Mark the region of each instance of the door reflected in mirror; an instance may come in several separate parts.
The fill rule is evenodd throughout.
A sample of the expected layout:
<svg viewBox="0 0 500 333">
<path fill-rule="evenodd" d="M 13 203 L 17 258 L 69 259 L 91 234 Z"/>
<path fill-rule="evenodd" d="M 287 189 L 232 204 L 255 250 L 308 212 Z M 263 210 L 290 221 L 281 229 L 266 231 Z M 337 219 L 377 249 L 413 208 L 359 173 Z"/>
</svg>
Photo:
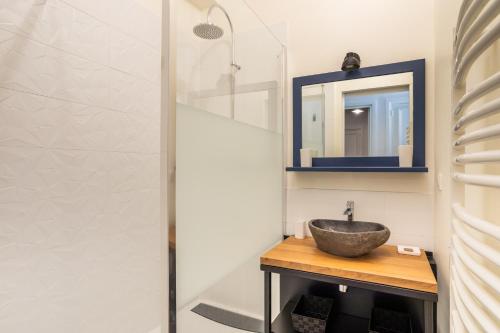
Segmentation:
<svg viewBox="0 0 500 333">
<path fill-rule="evenodd" d="M 358 79 L 333 82 L 302 87 L 302 147 L 314 149 L 316 157 L 358 157 L 397 156 L 399 145 L 412 144 L 413 117 L 412 112 L 412 87 L 413 77 L 412 73 L 403 73 Z"/>
<path fill-rule="evenodd" d="M 349 108 L 345 109 L 345 156 L 369 156 L 369 115 L 371 108 L 369 107 L 362 108 L 355 108 L 351 109 Z"/>
</svg>

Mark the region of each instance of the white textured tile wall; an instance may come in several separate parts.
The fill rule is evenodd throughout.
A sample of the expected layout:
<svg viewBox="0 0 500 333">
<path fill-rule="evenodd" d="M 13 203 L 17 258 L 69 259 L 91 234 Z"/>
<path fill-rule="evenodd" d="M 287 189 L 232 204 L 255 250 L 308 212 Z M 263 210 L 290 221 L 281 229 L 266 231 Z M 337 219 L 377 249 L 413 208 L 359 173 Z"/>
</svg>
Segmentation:
<svg viewBox="0 0 500 333">
<path fill-rule="evenodd" d="M 110 38 L 109 59 L 110 63 L 113 67 L 125 72 L 131 73 L 157 83 L 160 79 L 160 71 L 158 71 L 158 67 L 159 51 L 145 43 L 140 41 L 133 37 L 117 30 L 112 30 L 110 33 Z M 141 59 L 141 61 L 137 61 L 137 59 Z"/>
<path fill-rule="evenodd" d="M 433 195 L 416 193 L 377 192 L 319 189 L 289 189 L 287 194 L 287 233 L 293 234 L 295 221 L 305 221 L 317 218 L 340 219 L 347 219 L 343 214 L 348 200 L 355 200 L 354 220 L 378 222 L 387 226 L 391 231 L 391 236 L 388 243 L 393 244 L 415 245 L 428 250 L 433 250 L 434 245 L 433 220 Z"/>
<path fill-rule="evenodd" d="M 0 0 L 0 332 L 19 333 L 68 333 L 149 332 L 160 325 L 159 150 L 160 122 L 160 13 L 154 12 L 140 0 Z"/>
<path fill-rule="evenodd" d="M 0 23 L 0 28 L 29 37 L 40 42 L 103 64 L 108 63 L 108 51 L 109 29 L 108 25 L 60 0 L 24 0 L 14 1 L 2 0 L 2 8 L 0 12 L 2 19 Z"/>
</svg>

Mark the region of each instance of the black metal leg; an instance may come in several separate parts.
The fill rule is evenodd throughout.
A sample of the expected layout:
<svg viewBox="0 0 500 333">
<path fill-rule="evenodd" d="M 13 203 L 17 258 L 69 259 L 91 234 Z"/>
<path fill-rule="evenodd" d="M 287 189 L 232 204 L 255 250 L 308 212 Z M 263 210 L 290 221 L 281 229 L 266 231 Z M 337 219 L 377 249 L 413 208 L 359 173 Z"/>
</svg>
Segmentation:
<svg viewBox="0 0 500 333">
<path fill-rule="evenodd" d="M 434 322 L 435 324 L 434 317 L 434 302 L 430 301 L 424 301 L 424 326 L 425 324 L 424 332 L 427 333 L 434 333 Z"/>
<path fill-rule="evenodd" d="M 264 333 L 271 333 L 271 294 L 271 272 L 265 271 L 264 274 L 264 285 L 265 289 L 264 298 Z"/>
</svg>

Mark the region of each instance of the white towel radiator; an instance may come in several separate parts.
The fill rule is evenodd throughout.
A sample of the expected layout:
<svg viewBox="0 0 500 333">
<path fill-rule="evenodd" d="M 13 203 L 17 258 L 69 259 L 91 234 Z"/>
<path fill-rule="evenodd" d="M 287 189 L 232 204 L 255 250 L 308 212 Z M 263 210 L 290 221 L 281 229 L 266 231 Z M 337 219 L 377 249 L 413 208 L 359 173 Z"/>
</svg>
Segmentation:
<svg viewBox="0 0 500 333">
<path fill-rule="evenodd" d="M 480 83 L 470 87 L 466 82 L 474 63 L 500 39 L 500 0 L 464 0 L 461 6 L 455 31 L 454 52 L 453 91 L 456 102 L 452 112 L 456 120 L 452 130 L 455 137 L 454 141 L 453 168 L 454 189 L 450 270 L 450 322 L 451 332 L 500 332 L 500 225 L 486 219 L 475 216 L 467 210 L 468 204 L 465 194 L 468 186 L 492 188 L 496 189 L 500 198 L 500 172 L 489 172 L 473 166 L 478 163 L 489 165 L 500 162 L 500 150 L 484 148 L 478 150 L 478 147 L 487 147 L 492 140 L 500 140 L 500 71 Z M 480 97 L 489 96 L 489 101 L 481 104 Z M 500 200 L 496 200 L 497 209 L 500 213 Z M 498 67 L 500 67 L 500 59 L 496 59 Z M 486 205 L 495 203 L 490 201 Z"/>
</svg>

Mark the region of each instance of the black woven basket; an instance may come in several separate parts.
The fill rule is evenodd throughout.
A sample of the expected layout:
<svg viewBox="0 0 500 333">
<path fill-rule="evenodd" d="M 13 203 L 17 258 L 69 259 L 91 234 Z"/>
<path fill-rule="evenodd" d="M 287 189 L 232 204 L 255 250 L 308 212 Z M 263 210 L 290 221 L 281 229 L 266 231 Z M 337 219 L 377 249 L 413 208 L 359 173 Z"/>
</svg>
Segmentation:
<svg viewBox="0 0 500 333">
<path fill-rule="evenodd" d="M 370 320 L 369 331 L 371 333 L 412 333 L 412 326 L 411 319 L 410 315 L 406 313 L 398 312 L 380 308 L 374 308 L 372 311 L 372 315 Z"/>
<path fill-rule="evenodd" d="M 293 327 L 297 332 L 304 333 L 325 333 L 328 321 L 329 321 L 333 306 L 333 299 L 326 298 L 308 295 L 303 295 L 297 303 L 291 314 Z"/>
</svg>

